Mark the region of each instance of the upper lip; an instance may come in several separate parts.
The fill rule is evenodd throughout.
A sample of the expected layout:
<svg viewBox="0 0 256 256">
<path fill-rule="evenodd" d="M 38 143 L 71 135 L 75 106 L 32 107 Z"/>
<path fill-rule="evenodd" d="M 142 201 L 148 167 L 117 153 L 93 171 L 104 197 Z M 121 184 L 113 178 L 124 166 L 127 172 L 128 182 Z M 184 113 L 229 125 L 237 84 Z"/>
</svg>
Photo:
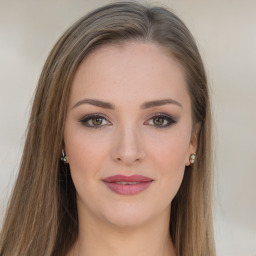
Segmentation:
<svg viewBox="0 0 256 256">
<path fill-rule="evenodd" d="M 116 175 L 108 177 L 104 179 L 103 180 L 103 181 L 108 182 L 139 182 L 148 182 L 153 181 L 153 179 L 145 176 L 139 175 L 123 176 L 125 175 Z"/>
</svg>

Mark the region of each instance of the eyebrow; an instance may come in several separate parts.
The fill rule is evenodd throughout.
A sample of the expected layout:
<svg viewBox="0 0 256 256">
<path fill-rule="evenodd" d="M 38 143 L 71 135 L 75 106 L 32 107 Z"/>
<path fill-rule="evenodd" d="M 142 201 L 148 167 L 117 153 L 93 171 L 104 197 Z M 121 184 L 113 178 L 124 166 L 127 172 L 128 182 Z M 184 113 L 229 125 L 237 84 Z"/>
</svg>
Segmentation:
<svg viewBox="0 0 256 256">
<path fill-rule="evenodd" d="M 83 104 L 88 104 L 103 108 L 108 109 L 114 110 L 115 108 L 116 107 L 112 104 L 101 100 L 91 99 L 83 99 L 79 101 L 71 108 L 73 109 Z M 183 108 L 183 107 L 178 101 L 168 98 L 169 99 L 165 99 L 150 101 L 143 103 L 140 107 L 141 109 L 145 109 L 155 107 L 164 105 L 169 104 L 173 104 Z"/>
</svg>

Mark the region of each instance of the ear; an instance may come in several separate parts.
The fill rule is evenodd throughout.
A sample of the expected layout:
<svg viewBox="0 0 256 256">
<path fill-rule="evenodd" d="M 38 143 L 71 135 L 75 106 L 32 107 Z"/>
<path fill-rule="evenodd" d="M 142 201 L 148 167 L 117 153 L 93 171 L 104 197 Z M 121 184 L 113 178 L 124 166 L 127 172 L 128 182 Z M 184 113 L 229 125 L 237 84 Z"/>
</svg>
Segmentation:
<svg viewBox="0 0 256 256">
<path fill-rule="evenodd" d="M 193 129 L 191 136 L 188 152 L 186 163 L 186 166 L 188 166 L 192 163 L 190 163 L 190 159 L 189 159 L 191 154 L 196 153 L 198 145 L 198 138 L 201 127 L 201 123 L 196 123 Z"/>
</svg>

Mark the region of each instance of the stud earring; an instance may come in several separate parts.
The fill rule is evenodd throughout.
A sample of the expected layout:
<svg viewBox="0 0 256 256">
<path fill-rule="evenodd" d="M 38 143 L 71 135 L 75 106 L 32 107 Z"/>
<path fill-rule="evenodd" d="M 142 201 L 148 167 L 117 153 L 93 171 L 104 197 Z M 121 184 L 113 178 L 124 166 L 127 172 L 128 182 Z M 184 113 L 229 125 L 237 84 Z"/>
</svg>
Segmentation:
<svg viewBox="0 0 256 256">
<path fill-rule="evenodd" d="M 65 154 L 64 150 L 62 148 L 62 155 L 60 159 L 61 159 L 61 160 L 64 164 L 68 164 L 69 162 L 68 163 L 68 158 Z"/>
<path fill-rule="evenodd" d="M 194 153 L 190 155 L 189 160 L 191 164 L 194 164 L 196 157 L 196 153 Z"/>
</svg>

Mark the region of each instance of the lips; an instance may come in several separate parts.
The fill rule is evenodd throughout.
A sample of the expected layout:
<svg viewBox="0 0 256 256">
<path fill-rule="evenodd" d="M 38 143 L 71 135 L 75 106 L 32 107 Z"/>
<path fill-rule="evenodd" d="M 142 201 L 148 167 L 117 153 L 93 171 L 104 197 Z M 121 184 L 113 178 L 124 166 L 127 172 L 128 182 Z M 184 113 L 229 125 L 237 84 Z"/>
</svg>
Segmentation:
<svg viewBox="0 0 256 256">
<path fill-rule="evenodd" d="M 104 181 L 112 183 L 113 182 L 148 182 L 154 180 L 152 179 L 144 176 L 138 175 L 127 176 L 121 175 L 114 175 L 116 176 L 111 176 L 107 178 L 104 179 Z"/>
<path fill-rule="evenodd" d="M 149 187 L 152 184 L 153 180 L 151 178 L 139 175 L 126 176 L 122 175 L 114 175 L 116 176 L 111 176 L 104 179 L 103 180 L 104 184 L 112 191 L 118 194 L 125 195 L 132 195 L 137 194 L 143 191 Z"/>
</svg>

